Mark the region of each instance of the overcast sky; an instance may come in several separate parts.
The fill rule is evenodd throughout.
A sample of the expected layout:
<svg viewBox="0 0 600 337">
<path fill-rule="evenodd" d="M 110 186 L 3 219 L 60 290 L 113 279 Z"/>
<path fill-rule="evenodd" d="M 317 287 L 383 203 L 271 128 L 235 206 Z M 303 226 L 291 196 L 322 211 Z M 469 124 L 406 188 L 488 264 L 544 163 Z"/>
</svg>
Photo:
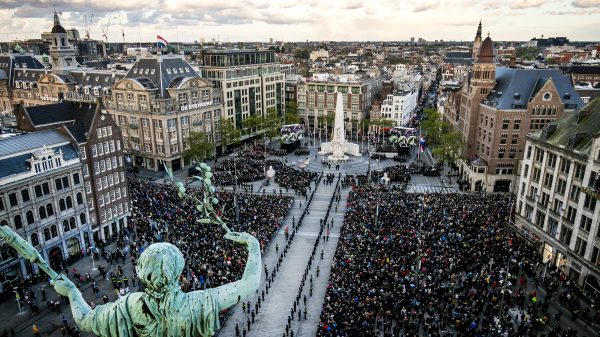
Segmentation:
<svg viewBox="0 0 600 337">
<path fill-rule="evenodd" d="M 42 31 L 50 31 L 52 24 L 52 4 L 63 13 L 60 19 L 65 28 L 77 28 L 83 38 L 85 27 L 84 15 L 94 14 L 90 32 L 91 38 L 102 39 L 102 29 L 108 28 L 108 41 L 122 42 L 121 23 L 128 42 L 154 41 L 157 33 L 169 41 L 197 41 L 219 37 L 221 41 L 266 41 L 270 38 L 286 41 L 325 40 L 407 40 L 412 37 L 430 40 L 473 40 L 478 22 L 482 19 L 484 36 L 489 32 L 493 40 L 526 40 L 541 36 L 566 36 L 572 40 L 600 40 L 600 0 L 270 0 L 99 0 L 0 0 L 0 40 L 31 38 L 39 38 Z"/>
</svg>

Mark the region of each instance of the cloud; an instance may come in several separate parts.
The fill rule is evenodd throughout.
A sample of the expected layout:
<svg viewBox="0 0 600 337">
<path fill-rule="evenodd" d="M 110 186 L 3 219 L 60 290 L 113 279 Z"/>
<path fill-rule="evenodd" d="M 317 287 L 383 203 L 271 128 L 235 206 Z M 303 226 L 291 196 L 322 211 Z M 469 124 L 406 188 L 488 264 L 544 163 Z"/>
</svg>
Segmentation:
<svg viewBox="0 0 600 337">
<path fill-rule="evenodd" d="M 437 8 L 441 5 L 439 1 L 420 1 L 416 3 L 413 9 L 414 12 L 422 12 L 432 10 Z"/>
<path fill-rule="evenodd" d="M 520 9 L 533 8 L 540 7 L 546 3 L 548 2 L 545 0 L 517 0 L 510 4 L 510 8 L 515 9 Z"/>
<path fill-rule="evenodd" d="M 571 3 L 573 7 L 584 8 L 591 8 L 600 7 L 600 0 L 576 0 Z"/>
</svg>

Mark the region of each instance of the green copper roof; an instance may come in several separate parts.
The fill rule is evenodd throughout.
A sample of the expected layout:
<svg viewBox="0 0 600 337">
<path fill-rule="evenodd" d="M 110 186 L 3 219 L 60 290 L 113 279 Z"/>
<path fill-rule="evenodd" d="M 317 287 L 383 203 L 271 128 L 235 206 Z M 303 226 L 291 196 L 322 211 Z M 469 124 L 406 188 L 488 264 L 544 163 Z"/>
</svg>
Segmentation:
<svg viewBox="0 0 600 337">
<path fill-rule="evenodd" d="M 585 155 L 589 155 L 592 147 L 594 137 L 600 136 L 600 99 L 599 97 L 582 108 L 580 112 L 576 111 L 550 124 L 544 130 L 533 133 L 531 137 L 537 138 L 550 144 L 575 151 Z M 547 128 L 552 128 L 552 125 L 556 125 L 556 130 L 549 135 L 545 140 L 545 134 L 550 130 Z M 584 116 L 578 122 L 578 114 L 583 112 Z M 576 139 L 574 146 L 570 146 L 570 142 L 573 142 L 574 137 Z"/>
</svg>

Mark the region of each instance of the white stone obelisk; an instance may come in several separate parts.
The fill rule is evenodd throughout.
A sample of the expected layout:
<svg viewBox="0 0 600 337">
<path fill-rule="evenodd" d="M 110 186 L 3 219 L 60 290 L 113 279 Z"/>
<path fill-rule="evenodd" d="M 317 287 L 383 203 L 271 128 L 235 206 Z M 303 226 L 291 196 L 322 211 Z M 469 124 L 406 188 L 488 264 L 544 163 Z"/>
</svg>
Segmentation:
<svg viewBox="0 0 600 337">
<path fill-rule="evenodd" d="M 332 154 L 327 158 L 332 161 L 346 160 L 348 157 L 344 154 L 349 154 L 355 156 L 360 156 L 359 146 L 356 144 L 347 142 L 345 139 L 344 116 L 343 98 L 341 93 L 338 91 L 336 100 L 337 100 L 336 108 L 332 138 L 331 142 L 322 143 L 320 153 L 321 155 Z"/>
</svg>

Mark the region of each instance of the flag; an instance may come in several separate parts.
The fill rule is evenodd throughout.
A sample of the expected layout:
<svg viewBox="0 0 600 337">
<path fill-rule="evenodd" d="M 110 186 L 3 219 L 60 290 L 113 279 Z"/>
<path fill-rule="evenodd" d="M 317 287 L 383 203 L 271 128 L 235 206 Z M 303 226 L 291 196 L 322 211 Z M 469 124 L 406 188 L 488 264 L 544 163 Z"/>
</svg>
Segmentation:
<svg viewBox="0 0 600 337">
<path fill-rule="evenodd" d="M 424 152 L 425 150 L 425 139 L 422 137 L 420 137 L 419 140 L 419 146 L 420 152 Z"/>
<path fill-rule="evenodd" d="M 168 41 L 159 35 L 157 35 L 157 47 L 160 48 L 166 48 L 168 45 Z"/>
</svg>

